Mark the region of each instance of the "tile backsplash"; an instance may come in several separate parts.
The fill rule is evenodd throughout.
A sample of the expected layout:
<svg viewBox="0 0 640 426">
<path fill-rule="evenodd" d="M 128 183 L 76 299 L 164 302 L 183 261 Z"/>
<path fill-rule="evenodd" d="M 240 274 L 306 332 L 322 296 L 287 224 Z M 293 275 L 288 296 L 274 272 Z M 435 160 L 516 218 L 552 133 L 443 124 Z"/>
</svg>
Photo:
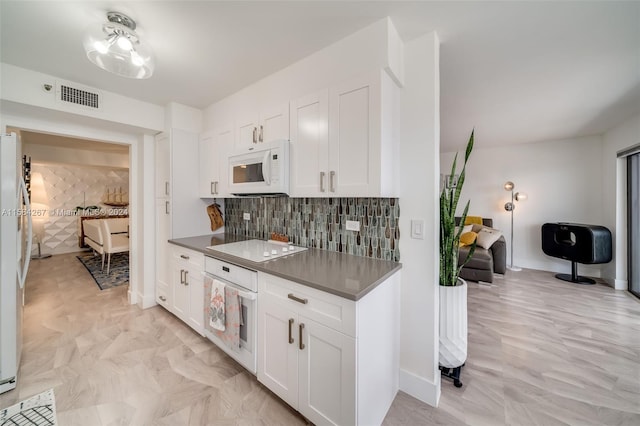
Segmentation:
<svg viewBox="0 0 640 426">
<path fill-rule="evenodd" d="M 225 200 L 225 223 L 226 233 L 261 239 L 267 239 L 272 232 L 288 235 L 290 241 L 297 245 L 346 253 L 362 256 L 396 261 L 400 261 L 399 242 L 400 235 L 399 224 L 400 209 L 398 198 L 299 198 L 276 197 L 272 198 L 234 198 Z M 346 230 L 346 220 L 360 221 L 360 231 Z M 251 221 L 244 221 L 242 215 L 246 212 L 251 213 Z"/>
</svg>

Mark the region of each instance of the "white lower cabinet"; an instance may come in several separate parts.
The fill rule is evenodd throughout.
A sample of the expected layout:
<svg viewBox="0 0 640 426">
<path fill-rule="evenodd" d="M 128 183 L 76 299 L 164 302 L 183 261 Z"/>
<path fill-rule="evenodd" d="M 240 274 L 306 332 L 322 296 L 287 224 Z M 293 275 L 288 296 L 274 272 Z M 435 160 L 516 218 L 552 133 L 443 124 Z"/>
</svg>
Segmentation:
<svg viewBox="0 0 640 426">
<path fill-rule="evenodd" d="M 298 410 L 306 417 L 316 424 L 329 424 L 348 425 L 355 424 L 356 376 L 355 366 L 356 354 L 356 339 L 320 324 L 300 315 L 299 320 L 299 326 L 302 330 L 301 337 L 304 347 L 300 352 L 299 363 L 299 393 Z"/>
<path fill-rule="evenodd" d="M 203 280 L 204 260 L 204 255 L 196 251 L 173 245 L 171 245 L 171 253 L 169 269 L 170 271 L 169 276 L 170 278 L 167 291 L 171 293 L 169 309 L 175 315 L 201 335 L 204 335 L 204 284 Z"/>
<path fill-rule="evenodd" d="M 289 310 L 278 304 L 274 298 L 269 296 L 260 296 L 258 308 L 258 347 L 258 364 L 257 373 L 258 379 L 277 395 L 294 408 L 298 407 L 298 400 L 299 350 L 294 337 L 295 322 L 297 318 L 295 311 Z"/>
<path fill-rule="evenodd" d="M 370 300 L 364 302 L 369 295 L 356 302 L 267 274 L 259 273 L 258 284 L 259 293 L 258 316 L 258 357 L 257 376 L 259 381 L 316 425 L 365 425 L 381 423 L 398 390 L 399 354 L 399 290 L 398 281 L 392 277 L 372 291 Z M 385 323 L 378 334 L 367 322 L 372 316 L 380 316 L 380 312 L 385 312 Z M 370 352 L 380 346 L 384 347 L 376 353 Z M 371 318 L 372 324 L 380 324 L 377 320 Z"/>
</svg>

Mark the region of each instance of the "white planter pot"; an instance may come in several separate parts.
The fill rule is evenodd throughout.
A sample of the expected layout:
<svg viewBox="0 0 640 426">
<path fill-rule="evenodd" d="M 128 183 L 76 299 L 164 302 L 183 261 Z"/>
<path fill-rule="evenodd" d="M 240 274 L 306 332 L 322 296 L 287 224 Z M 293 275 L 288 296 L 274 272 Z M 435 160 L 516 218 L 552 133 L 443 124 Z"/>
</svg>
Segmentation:
<svg viewBox="0 0 640 426">
<path fill-rule="evenodd" d="M 439 320 L 439 364 L 444 367 L 451 368 L 461 367 L 465 363 L 467 356 L 467 284 L 463 279 L 458 280 L 463 284 L 455 286 L 439 286 L 440 311 Z"/>
</svg>

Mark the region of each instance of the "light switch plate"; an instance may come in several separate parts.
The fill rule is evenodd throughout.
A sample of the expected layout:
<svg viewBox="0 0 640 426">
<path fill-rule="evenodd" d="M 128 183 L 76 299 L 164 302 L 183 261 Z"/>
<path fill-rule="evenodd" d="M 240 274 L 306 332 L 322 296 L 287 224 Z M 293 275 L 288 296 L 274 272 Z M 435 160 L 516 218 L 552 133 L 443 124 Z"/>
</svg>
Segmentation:
<svg viewBox="0 0 640 426">
<path fill-rule="evenodd" d="M 360 229 L 360 223 L 359 221 L 355 221 L 347 220 L 346 223 L 346 229 L 348 230 L 355 231 L 359 231 Z"/>
<path fill-rule="evenodd" d="M 250 213 L 248 212 L 244 212 L 243 215 L 243 220 L 248 221 L 252 220 L 251 219 Z"/>
<path fill-rule="evenodd" d="M 411 222 L 411 238 L 416 239 L 424 239 L 424 220 L 418 219 L 412 219 Z"/>
</svg>

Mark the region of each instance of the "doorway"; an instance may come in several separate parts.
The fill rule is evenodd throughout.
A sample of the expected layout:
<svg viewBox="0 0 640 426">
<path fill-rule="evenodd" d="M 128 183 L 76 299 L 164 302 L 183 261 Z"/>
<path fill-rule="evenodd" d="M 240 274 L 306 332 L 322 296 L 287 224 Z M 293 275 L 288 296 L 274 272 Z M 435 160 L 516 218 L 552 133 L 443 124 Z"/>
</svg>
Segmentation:
<svg viewBox="0 0 640 426">
<path fill-rule="evenodd" d="M 129 256 L 120 255 L 116 273 L 106 274 L 106 261 L 104 268 L 100 269 L 100 255 L 96 263 L 83 237 L 86 220 L 110 217 L 127 218 L 127 223 L 131 223 L 129 200 L 135 202 L 135 197 L 129 197 L 132 179 L 131 144 L 94 140 L 8 126 L 7 130 L 17 133 L 21 142 L 22 152 L 29 161 L 33 185 L 39 179 L 41 189 L 38 193 L 42 198 L 44 215 L 40 233 L 34 225 L 34 244 L 42 245 L 42 255 L 65 255 L 84 264 L 99 288 L 105 288 L 105 282 L 111 286 L 129 283 L 127 297 L 131 298 L 133 286 L 131 270 L 136 260 Z M 135 231 L 135 227 L 124 226 L 127 236 Z M 36 260 L 42 258 L 38 250 L 38 256 L 31 256 Z M 32 190 L 32 201 L 36 194 Z"/>
<path fill-rule="evenodd" d="M 627 156 L 627 187 L 628 231 L 627 242 L 628 240 L 628 289 L 631 293 L 640 298 L 640 152 Z"/>
</svg>

